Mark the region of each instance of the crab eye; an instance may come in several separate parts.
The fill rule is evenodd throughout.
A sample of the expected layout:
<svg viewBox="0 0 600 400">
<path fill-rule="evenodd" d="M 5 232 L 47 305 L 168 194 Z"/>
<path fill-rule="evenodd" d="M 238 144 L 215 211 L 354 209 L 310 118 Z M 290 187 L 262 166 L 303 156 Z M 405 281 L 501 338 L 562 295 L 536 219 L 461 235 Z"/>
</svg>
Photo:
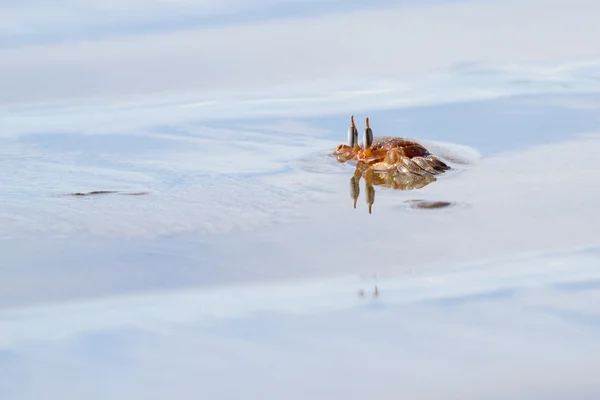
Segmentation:
<svg viewBox="0 0 600 400">
<path fill-rule="evenodd" d="M 351 126 L 348 130 L 348 145 L 352 148 L 357 147 L 358 145 L 358 133 L 357 129 L 355 125 L 353 115 L 351 118 Z"/>
<path fill-rule="evenodd" d="M 373 133 L 370 127 L 368 118 L 366 118 L 366 127 L 364 133 L 364 145 L 365 149 L 369 149 L 372 146 L 373 142 Z"/>
</svg>

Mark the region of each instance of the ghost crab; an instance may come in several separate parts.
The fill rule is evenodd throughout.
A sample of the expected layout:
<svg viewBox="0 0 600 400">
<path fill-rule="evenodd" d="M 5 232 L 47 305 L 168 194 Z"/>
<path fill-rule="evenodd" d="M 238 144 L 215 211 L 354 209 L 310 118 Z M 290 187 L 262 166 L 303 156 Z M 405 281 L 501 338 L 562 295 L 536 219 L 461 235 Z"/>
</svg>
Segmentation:
<svg viewBox="0 0 600 400">
<path fill-rule="evenodd" d="M 364 176 L 366 184 L 366 196 L 370 214 L 374 201 L 374 185 L 379 185 L 396 189 L 405 190 L 419 189 L 435 181 L 435 176 L 442 173 L 451 168 L 433 155 L 419 143 L 405 138 L 382 136 L 375 139 L 367 117 L 362 146 L 358 141 L 358 132 L 352 115 L 351 125 L 348 131 L 348 144 L 340 144 L 333 152 L 339 162 L 356 161 L 356 169 L 350 183 L 351 195 L 354 201 L 355 209 L 359 193 L 359 179 Z"/>
<path fill-rule="evenodd" d="M 381 172 L 396 172 L 407 175 L 430 176 L 442 173 L 450 168 L 450 167 L 433 155 L 424 147 L 418 143 L 405 138 L 382 136 L 375 139 L 367 117 L 363 145 L 358 144 L 358 132 L 352 115 L 351 125 L 348 131 L 348 145 L 342 143 L 333 151 L 339 162 L 353 160 L 361 164 L 365 164 L 369 166 L 365 171 L 371 170 Z"/>
</svg>

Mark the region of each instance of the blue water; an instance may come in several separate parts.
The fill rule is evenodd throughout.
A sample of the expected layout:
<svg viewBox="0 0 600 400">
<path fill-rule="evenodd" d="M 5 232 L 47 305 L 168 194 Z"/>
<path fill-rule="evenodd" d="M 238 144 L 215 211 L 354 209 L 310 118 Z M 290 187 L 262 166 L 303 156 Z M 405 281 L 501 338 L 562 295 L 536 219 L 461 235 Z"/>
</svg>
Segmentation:
<svg viewBox="0 0 600 400">
<path fill-rule="evenodd" d="M 133 1 L 118 7 L 147 8 L 147 14 L 114 20 L 98 14 L 88 29 L 69 16 L 50 15 L 46 25 L 30 32 L 6 25 L 1 40 L 7 90 L 0 97 L 0 282 L 0 399 L 211 398 L 497 398 L 550 399 L 597 398 L 600 261 L 596 215 L 600 174 L 599 60 L 573 39 L 553 43 L 554 56 L 539 42 L 539 59 L 523 59 L 517 41 L 499 62 L 487 52 L 487 46 L 475 47 L 444 17 L 449 11 L 476 28 L 479 14 L 509 16 L 515 4 L 442 2 L 418 6 L 401 1 L 376 15 L 383 3 L 356 3 L 341 10 L 341 2 L 309 5 L 260 2 L 208 12 L 204 3 L 182 4 L 163 16 L 160 3 L 137 4 Z M 400 135 L 420 140 L 453 169 L 422 189 L 402 191 L 376 186 L 372 214 L 368 213 L 364 180 L 355 209 L 350 194 L 351 165 L 337 163 L 329 154 L 336 145 L 345 141 L 351 114 L 361 131 L 367 116 L 376 135 Z M 252 38 L 296 40 L 297 26 L 313 27 L 330 43 L 303 42 L 293 68 L 251 42 L 236 47 L 226 34 L 245 28 Z M 433 35 L 437 26 L 472 53 L 415 35 L 414 46 L 425 48 L 418 59 L 390 24 L 389 16 L 424 22 Z M 223 35 L 201 43 L 205 52 L 195 74 L 184 72 L 196 53 L 180 50 L 205 37 L 192 30 L 205 22 L 222 30 Z M 370 57 L 396 62 L 381 52 L 381 43 L 398 45 L 398 57 L 412 72 L 383 70 Z M 517 16 L 495 30 L 480 32 L 482 43 L 495 43 L 498 33 L 510 38 L 522 25 Z M 362 39 L 373 45 L 349 54 L 347 64 L 330 60 L 323 49 L 333 53 Z M 362 20 L 361 37 L 339 37 L 336 21 Z M 553 27 L 565 10 L 557 3 L 539 21 Z M 414 207 L 414 201 L 448 202 L 452 207 L 426 209 Z M 25 26 L 44 11 L 31 5 L 39 14 L 13 14 Z M 576 10 L 576 26 L 588 26 L 587 11 Z M 100 4 L 90 3 L 80 11 L 89 18 Z M 119 192 L 78 197 L 70 194 L 105 190 Z M 147 33 L 157 34 L 155 46 L 144 46 Z M 524 2 L 524 10 L 537 10 L 535 2 Z M 173 46 L 169 69 L 162 64 Z M 246 59 L 235 75 L 231 65 Z M 64 73 L 63 65 L 79 74 Z"/>
</svg>

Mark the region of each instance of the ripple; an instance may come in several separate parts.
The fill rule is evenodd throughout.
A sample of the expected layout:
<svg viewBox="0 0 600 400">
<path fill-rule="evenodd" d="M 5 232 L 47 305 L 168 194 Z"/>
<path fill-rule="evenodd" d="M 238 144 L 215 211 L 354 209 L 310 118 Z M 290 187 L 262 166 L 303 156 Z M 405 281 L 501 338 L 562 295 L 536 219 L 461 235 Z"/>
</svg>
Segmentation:
<svg viewBox="0 0 600 400">
<path fill-rule="evenodd" d="M 324 174 L 329 173 L 346 173 L 349 171 L 353 170 L 353 167 L 346 163 L 339 163 L 332 153 L 332 150 L 324 150 L 312 153 L 290 162 L 290 166 L 295 169 L 306 172 Z"/>
</svg>

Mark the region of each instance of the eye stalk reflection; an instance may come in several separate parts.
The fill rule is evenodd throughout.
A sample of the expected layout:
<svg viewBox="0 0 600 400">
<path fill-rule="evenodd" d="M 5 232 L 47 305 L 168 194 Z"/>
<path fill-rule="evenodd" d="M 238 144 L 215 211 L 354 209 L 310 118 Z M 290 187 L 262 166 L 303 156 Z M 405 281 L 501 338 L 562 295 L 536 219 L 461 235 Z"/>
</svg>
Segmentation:
<svg viewBox="0 0 600 400">
<path fill-rule="evenodd" d="M 441 174 L 450 169 L 448 165 L 433 155 L 419 143 L 404 138 L 383 136 L 374 138 L 369 122 L 367 117 L 363 144 L 357 144 L 358 133 L 352 116 L 348 136 L 348 145 L 341 144 L 334 151 L 337 160 L 342 163 L 351 161 L 356 162 L 355 172 L 350 181 L 350 189 L 355 209 L 360 193 L 360 179 L 364 176 L 367 205 L 371 214 L 375 198 L 375 191 L 374 186 L 382 186 L 395 189 L 404 190 L 420 189 L 437 180 L 435 176 Z"/>
</svg>

